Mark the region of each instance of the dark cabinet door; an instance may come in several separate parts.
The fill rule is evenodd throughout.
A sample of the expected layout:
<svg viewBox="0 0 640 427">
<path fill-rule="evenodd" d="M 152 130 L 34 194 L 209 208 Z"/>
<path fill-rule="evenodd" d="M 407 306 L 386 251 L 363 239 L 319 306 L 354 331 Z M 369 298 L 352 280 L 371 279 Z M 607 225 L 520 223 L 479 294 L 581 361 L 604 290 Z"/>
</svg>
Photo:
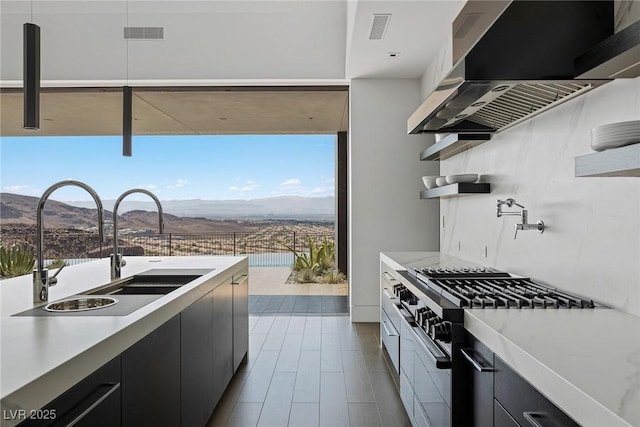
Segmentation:
<svg viewBox="0 0 640 427">
<path fill-rule="evenodd" d="M 182 427 L 200 427 L 205 426 L 213 411 L 214 405 L 212 387 L 213 365 L 211 356 L 214 352 L 213 319 L 213 290 L 186 309 L 181 313 L 181 339 L 180 343 L 181 351 L 181 411 Z"/>
<path fill-rule="evenodd" d="M 487 347 L 471 335 L 467 334 L 465 345 L 458 348 L 458 353 L 454 355 L 456 359 L 456 366 L 460 367 L 459 373 L 463 374 L 464 384 L 456 384 L 464 389 L 465 403 L 465 411 L 454 415 L 455 421 L 476 427 L 490 427 L 494 425 L 493 415 L 494 411 L 493 393 L 494 379 L 493 352 Z"/>
<path fill-rule="evenodd" d="M 19 426 L 63 426 L 72 425 L 82 427 L 116 427 L 121 425 L 120 416 L 121 390 L 120 385 L 120 355 L 103 366 L 67 391 L 40 410 L 34 411 L 31 415 L 35 418 L 25 420 Z"/>
<path fill-rule="evenodd" d="M 494 427 L 520 427 L 519 425 L 500 404 L 497 400 L 494 400 Z"/>
<path fill-rule="evenodd" d="M 134 426 L 165 426 L 172 427 L 179 426 L 181 421 L 180 406 L 180 314 L 168 321 L 122 353 L 122 423 L 123 427 Z"/>
<path fill-rule="evenodd" d="M 214 405 L 218 402 L 233 375 L 233 290 L 232 279 L 230 278 L 213 290 L 213 314 L 214 318 L 213 325 L 213 369 L 212 388 Z"/>
<path fill-rule="evenodd" d="M 233 287 L 233 373 L 237 370 L 241 362 L 244 361 L 248 351 L 248 286 L 249 281 L 248 275 L 244 274 L 234 279 L 232 283 Z"/>
<path fill-rule="evenodd" d="M 532 385 L 513 370 L 499 357 L 495 355 L 495 398 L 520 426 L 551 425 L 558 427 L 578 427 L 577 423 L 543 395 Z"/>
</svg>

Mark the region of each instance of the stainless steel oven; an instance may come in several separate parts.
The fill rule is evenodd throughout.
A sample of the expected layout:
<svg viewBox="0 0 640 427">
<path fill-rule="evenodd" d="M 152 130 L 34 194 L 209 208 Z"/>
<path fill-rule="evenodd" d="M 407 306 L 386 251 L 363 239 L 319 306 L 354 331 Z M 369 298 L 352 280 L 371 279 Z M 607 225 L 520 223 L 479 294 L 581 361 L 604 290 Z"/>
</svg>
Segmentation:
<svg viewBox="0 0 640 427">
<path fill-rule="evenodd" d="M 493 424 L 493 414 L 489 417 L 474 410 L 473 396 L 493 387 L 486 373 L 492 370 L 487 358 L 463 329 L 464 308 L 507 309 L 560 309 L 593 308 L 599 306 L 590 300 L 539 284 L 527 278 L 513 277 L 507 273 L 481 267 L 458 269 L 426 269 L 402 271 L 382 270 L 382 313 L 387 327 L 381 325 L 381 329 L 399 332 L 399 381 L 400 397 L 415 427 L 442 427 Z M 393 343 L 386 348 L 396 351 Z M 387 346 L 388 339 L 383 338 L 383 344 Z"/>
</svg>

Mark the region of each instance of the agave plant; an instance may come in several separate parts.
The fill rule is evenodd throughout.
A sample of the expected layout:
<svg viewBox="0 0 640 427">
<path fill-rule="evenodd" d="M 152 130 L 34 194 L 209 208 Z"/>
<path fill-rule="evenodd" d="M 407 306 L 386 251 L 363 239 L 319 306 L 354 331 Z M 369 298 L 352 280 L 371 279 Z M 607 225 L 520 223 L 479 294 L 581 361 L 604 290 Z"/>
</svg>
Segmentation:
<svg viewBox="0 0 640 427">
<path fill-rule="evenodd" d="M 0 276 L 7 278 L 18 276 L 31 273 L 34 267 L 35 261 L 35 255 L 31 246 L 26 243 L 17 243 L 8 248 L 4 245 L 0 245 Z"/>
<path fill-rule="evenodd" d="M 316 275 L 321 275 L 333 268 L 335 264 L 335 244 L 325 238 L 321 244 L 317 244 L 310 236 L 307 241 L 307 246 L 308 252 L 304 253 L 298 251 L 293 247 L 283 244 L 286 248 L 294 254 L 294 259 L 293 270 L 299 272 L 305 272 L 307 277 L 312 273 Z"/>
</svg>

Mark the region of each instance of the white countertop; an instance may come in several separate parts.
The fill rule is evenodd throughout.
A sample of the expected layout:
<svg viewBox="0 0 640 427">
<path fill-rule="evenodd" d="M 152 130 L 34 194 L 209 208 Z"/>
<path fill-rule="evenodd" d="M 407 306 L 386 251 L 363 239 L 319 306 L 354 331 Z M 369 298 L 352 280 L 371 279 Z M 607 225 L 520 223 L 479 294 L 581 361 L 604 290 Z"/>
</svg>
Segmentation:
<svg viewBox="0 0 640 427">
<path fill-rule="evenodd" d="M 125 316 L 101 316 L 11 317 L 11 315 L 34 307 L 32 300 L 32 279 L 30 275 L 0 281 L 0 380 L 1 411 L 18 409 L 35 410 L 40 408 L 100 367 L 230 277 L 248 268 L 247 257 L 200 256 L 188 257 L 170 257 L 126 257 L 127 265 L 121 270 L 123 278 L 151 269 L 178 269 L 182 268 L 215 269 L 209 273 Z M 103 259 L 68 267 L 59 272 L 57 285 L 50 288 L 49 298 L 50 302 L 82 293 L 110 282 L 109 259 Z M 2 419 L 2 425 L 14 425 L 13 421 Z"/>
<path fill-rule="evenodd" d="M 552 309 L 541 310 L 521 309 L 466 309 L 464 318 L 465 328 L 485 344 L 559 407 L 583 426 L 605 427 L 614 426 L 640 426 L 640 318 L 616 310 L 599 308 L 595 309 L 556 310 Z M 427 265 L 431 266 L 458 265 L 474 266 L 474 264 L 436 252 L 388 252 L 380 256 L 390 267 Z"/>
</svg>

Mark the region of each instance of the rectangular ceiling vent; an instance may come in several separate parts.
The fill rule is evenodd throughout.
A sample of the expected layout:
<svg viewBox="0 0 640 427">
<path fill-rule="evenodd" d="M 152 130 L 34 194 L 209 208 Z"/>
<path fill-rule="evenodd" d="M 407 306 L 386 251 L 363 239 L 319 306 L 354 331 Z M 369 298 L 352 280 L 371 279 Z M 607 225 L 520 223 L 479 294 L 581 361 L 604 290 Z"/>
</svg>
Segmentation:
<svg viewBox="0 0 640 427">
<path fill-rule="evenodd" d="M 381 40 L 384 36 L 388 27 L 388 24 L 392 14 L 374 14 L 373 17 L 371 29 L 369 37 L 370 40 Z"/>
<path fill-rule="evenodd" d="M 163 40 L 164 28 L 162 27 L 124 27 L 124 39 L 131 40 Z"/>
</svg>

